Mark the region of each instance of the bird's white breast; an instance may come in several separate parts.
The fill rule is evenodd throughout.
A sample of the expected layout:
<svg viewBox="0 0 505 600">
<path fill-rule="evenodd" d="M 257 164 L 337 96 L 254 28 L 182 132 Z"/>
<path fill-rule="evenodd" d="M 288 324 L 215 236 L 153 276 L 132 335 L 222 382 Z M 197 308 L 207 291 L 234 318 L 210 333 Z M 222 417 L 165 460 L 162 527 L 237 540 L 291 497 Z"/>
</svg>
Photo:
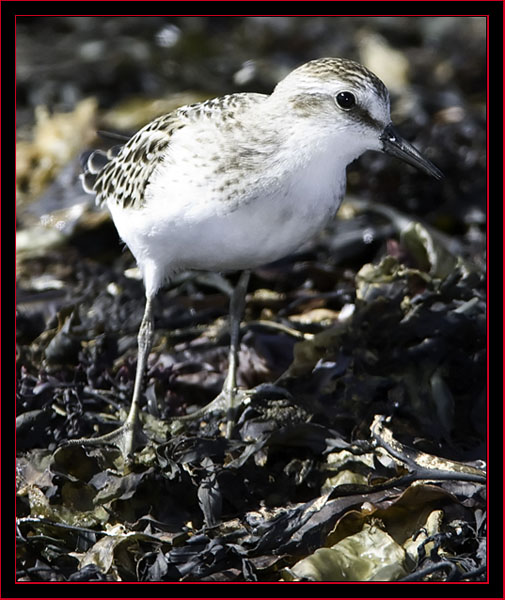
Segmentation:
<svg viewBox="0 0 505 600">
<path fill-rule="evenodd" d="M 139 209 L 125 209 L 109 202 L 109 207 L 119 233 L 134 255 L 142 271 L 148 292 L 157 289 L 170 274 L 179 269 L 195 269 L 221 271 L 251 268 L 279 259 L 293 252 L 324 226 L 337 210 L 345 189 L 345 167 L 348 161 L 340 160 L 328 148 L 314 149 L 314 144 L 294 148 L 289 146 L 276 152 L 275 159 L 254 164 L 254 168 L 217 174 L 213 169 L 212 161 L 193 153 L 194 143 L 178 140 L 177 157 L 172 156 L 160 166 L 147 189 L 145 206 Z M 219 181 L 232 182 L 223 189 Z"/>
</svg>

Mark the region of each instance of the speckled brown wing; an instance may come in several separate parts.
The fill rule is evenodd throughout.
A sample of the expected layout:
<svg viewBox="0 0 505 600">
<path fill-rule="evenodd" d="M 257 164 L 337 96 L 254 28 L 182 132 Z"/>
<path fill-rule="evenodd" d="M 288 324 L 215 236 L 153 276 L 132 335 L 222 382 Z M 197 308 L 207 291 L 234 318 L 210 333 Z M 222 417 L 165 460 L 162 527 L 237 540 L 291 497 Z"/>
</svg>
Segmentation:
<svg viewBox="0 0 505 600">
<path fill-rule="evenodd" d="M 129 141 L 120 148 L 119 153 L 115 147 L 107 153 L 97 150 L 92 153 L 87 160 L 82 177 L 83 186 L 86 191 L 96 194 L 97 205 L 101 205 L 111 199 L 123 208 L 141 208 L 144 203 L 144 193 L 152 172 L 163 159 L 173 133 L 185 125 L 179 114 L 175 111 L 154 120 L 136 133 Z"/>
<path fill-rule="evenodd" d="M 116 146 L 106 153 L 100 150 L 92 152 L 85 163 L 84 172 L 81 177 L 84 189 L 88 192 L 96 194 L 96 201 L 99 206 L 111 200 L 123 208 L 141 208 L 145 202 L 145 190 L 155 169 L 165 158 L 174 132 L 183 127 L 202 120 L 211 120 L 217 125 L 224 125 L 238 116 L 246 108 L 263 100 L 266 96 L 261 94 L 239 93 L 181 107 L 173 112 L 155 119 L 132 136 L 119 150 Z"/>
</svg>

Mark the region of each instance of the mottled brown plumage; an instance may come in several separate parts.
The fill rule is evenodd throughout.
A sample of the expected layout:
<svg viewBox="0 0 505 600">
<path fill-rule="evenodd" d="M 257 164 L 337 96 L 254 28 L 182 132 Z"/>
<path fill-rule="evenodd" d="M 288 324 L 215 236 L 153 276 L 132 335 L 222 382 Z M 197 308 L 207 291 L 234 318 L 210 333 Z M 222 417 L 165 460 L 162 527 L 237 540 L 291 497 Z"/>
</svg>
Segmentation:
<svg viewBox="0 0 505 600">
<path fill-rule="evenodd" d="M 136 133 L 118 151 L 116 146 L 114 154 L 97 150 L 91 154 L 85 167 L 82 179 L 86 191 L 96 194 L 96 203 L 100 206 L 110 199 L 123 208 L 142 208 L 145 202 L 145 190 L 156 167 L 163 161 L 168 159 L 168 150 L 171 138 L 175 131 L 195 122 L 208 120 L 225 128 L 231 125 L 236 126 L 237 120 L 233 116 L 256 102 L 260 102 L 268 96 L 261 94 L 237 93 L 181 107 L 170 113 L 156 118 Z"/>
</svg>

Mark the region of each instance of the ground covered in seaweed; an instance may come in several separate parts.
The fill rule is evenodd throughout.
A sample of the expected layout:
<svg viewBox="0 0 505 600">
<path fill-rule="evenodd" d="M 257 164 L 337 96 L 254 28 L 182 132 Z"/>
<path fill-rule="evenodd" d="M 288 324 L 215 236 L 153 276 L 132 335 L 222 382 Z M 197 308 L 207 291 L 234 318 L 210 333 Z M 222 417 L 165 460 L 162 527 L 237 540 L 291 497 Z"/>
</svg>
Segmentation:
<svg viewBox="0 0 505 600">
<path fill-rule="evenodd" d="M 20 19 L 18 37 L 20 136 L 18 165 L 17 458 L 18 490 L 17 553 L 18 581 L 480 581 L 486 576 L 486 366 L 485 29 L 479 19 L 343 18 L 145 18 L 88 18 Z M 78 188 L 79 153 L 93 143 L 96 128 L 127 132 L 177 104 L 231 91 L 269 91 L 283 70 L 320 55 L 346 56 L 365 62 L 371 44 L 373 61 L 383 52 L 387 65 L 397 62 L 397 86 L 387 81 L 392 92 L 393 118 L 405 137 L 424 150 L 445 174 L 438 183 L 387 157 L 370 153 L 350 167 L 347 199 L 334 223 L 295 255 L 253 271 L 242 328 L 238 385 L 247 391 L 238 407 L 232 438 L 224 437 L 225 416 L 217 410 L 193 421 L 180 418 L 212 400 L 221 389 L 227 366 L 229 285 L 221 278 L 200 273 L 180 273 L 155 300 L 156 335 L 147 373 L 142 418 L 149 442 L 127 463 L 113 447 L 65 446 L 67 440 L 110 432 L 124 419 L 131 399 L 136 362 L 136 336 L 143 310 L 143 288 L 130 253 L 122 249 L 110 219 Z M 88 64 L 107 49 L 106 78 L 75 65 Z M 215 42 L 226 33 L 228 41 L 224 50 Z M 36 78 L 45 59 L 44 82 Z M 133 92 L 152 99 L 131 99 Z"/>
</svg>

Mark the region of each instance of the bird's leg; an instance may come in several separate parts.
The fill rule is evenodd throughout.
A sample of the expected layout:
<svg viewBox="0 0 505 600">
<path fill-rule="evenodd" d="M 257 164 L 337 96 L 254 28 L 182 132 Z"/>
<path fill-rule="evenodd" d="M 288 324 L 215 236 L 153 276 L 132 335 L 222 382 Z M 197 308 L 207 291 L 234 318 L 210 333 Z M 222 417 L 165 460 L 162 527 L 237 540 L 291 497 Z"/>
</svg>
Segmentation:
<svg viewBox="0 0 505 600">
<path fill-rule="evenodd" d="M 147 295 L 144 315 L 138 332 L 138 357 L 133 395 L 128 417 L 121 427 L 107 434 L 94 438 L 85 438 L 69 440 L 66 445 L 88 445 L 96 446 L 108 444 L 113 445 L 120 449 L 125 458 L 129 457 L 138 445 L 144 444 L 147 439 L 141 428 L 139 417 L 139 406 L 143 385 L 143 380 L 149 354 L 152 347 L 154 332 L 154 323 L 152 311 L 152 297 Z"/>
<path fill-rule="evenodd" d="M 230 437 L 233 424 L 234 401 L 236 390 L 236 376 L 238 364 L 238 353 L 240 346 L 240 325 L 244 312 L 246 294 L 250 276 L 250 271 L 246 270 L 241 273 L 239 280 L 231 296 L 229 316 L 230 324 L 230 337 L 229 360 L 228 371 L 223 388 L 223 392 L 226 400 L 227 410 L 227 423 L 226 436 Z"/>
<path fill-rule="evenodd" d="M 174 417 L 173 420 L 179 422 L 192 421 L 201 417 L 210 412 L 217 410 L 225 410 L 227 422 L 226 436 L 231 438 L 231 433 L 234 421 L 234 414 L 235 402 L 238 392 L 236 382 L 236 375 L 238 363 L 238 356 L 240 336 L 240 325 L 244 311 L 245 305 L 245 298 L 250 275 L 250 271 L 243 271 L 236 286 L 231 293 L 230 302 L 229 318 L 230 330 L 230 340 L 228 372 L 221 391 L 217 397 L 205 406 L 193 412 L 181 417 Z"/>
<path fill-rule="evenodd" d="M 135 448 L 136 441 L 136 437 L 139 433 L 139 406 L 143 385 L 143 381 L 149 354 L 152 347 L 154 334 L 154 321 L 152 311 L 152 297 L 147 295 L 144 315 L 140 327 L 138 335 L 138 356 L 133 396 L 129 413 L 127 418 L 123 426 L 124 430 L 124 442 L 121 448 L 124 455 L 131 454 Z"/>
</svg>

